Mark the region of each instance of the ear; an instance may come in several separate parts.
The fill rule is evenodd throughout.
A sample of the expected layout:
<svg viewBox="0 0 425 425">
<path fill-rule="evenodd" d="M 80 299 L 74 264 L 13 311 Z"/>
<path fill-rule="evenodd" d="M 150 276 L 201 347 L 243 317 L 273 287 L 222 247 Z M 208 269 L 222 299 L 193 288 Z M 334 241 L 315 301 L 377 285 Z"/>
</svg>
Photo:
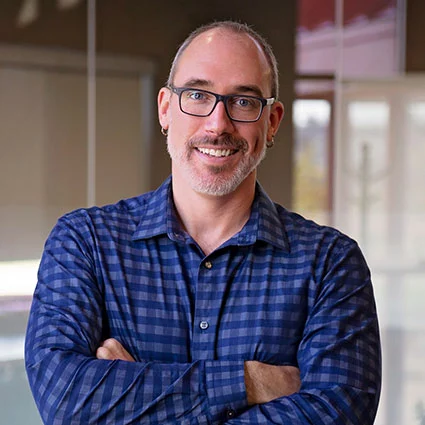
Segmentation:
<svg viewBox="0 0 425 425">
<path fill-rule="evenodd" d="M 281 102 L 277 101 L 271 106 L 271 110 L 269 116 L 268 128 L 267 135 L 267 140 L 270 142 L 277 132 L 284 115 L 284 106 Z"/>
<path fill-rule="evenodd" d="M 158 116 L 161 127 L 167 130 L 169 127 L 169 123 L 170 119 L 169 116 L 170 98 L 171 94 L 170 90 L 166 87 L 162 87 L 159 92 L 157 97 L 158 111 Z"/>
</svg>

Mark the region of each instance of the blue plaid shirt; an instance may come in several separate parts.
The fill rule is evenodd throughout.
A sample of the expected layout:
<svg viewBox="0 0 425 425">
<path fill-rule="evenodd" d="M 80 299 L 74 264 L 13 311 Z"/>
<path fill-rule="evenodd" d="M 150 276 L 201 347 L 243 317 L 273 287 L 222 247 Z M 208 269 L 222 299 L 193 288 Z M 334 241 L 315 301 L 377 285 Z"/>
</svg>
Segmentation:
<svg viewBox="0 0 425 425">
<path fill-rule="evenodd" d="M 158 190 L 105 207 L 77 210 L 61 218 L 47 240 L 40 267 L 26 338 L 26 365 L 31 389 L 45 424 L 216 424 L 225 422 L 229 424 L 373 424 L 380 391 L 380 342 L 373 293 L 368 269 L 356 243 L 336 230 L 314 224 L 272 202 L 258 184 L 250 218 L 242 230 L 206 257 L 191 237 L 182 230 L 176 217 L 169 178 Z M 255 360 L 277 365 L 293 365 L 300 369 L 302 384 L 300 392 L 265 404 L 248 406 L 244 381 L 244 360 Z M 109 337 L 117 338 L 137 362 L 97 360 L 94 355 L 101 341 Z"/>
</svg>

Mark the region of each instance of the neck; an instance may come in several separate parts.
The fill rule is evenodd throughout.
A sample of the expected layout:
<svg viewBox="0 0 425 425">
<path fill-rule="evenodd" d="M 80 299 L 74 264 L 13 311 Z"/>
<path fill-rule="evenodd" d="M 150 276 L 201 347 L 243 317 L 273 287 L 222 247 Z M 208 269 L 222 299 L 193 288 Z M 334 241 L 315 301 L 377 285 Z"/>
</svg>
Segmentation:
<svg viewBox="0 0 425 425">
<path fill-rule="evenodd" d="M 178 177 L 173 175 L 173 193 L 174 201 L 179 218 L 184 228 L 198 244 L 203 251 L 205 255 L 209 254 L 242 229 L 249 218 L 252 204 L 254 198 L 256 173 L 252 172 L 241 184 L 235 191 L 227 195 L 221 196 L 217 196 L 207 195 L 196 192 L 189 188 L 185 182 L 181 182 Z"/>
</svg>

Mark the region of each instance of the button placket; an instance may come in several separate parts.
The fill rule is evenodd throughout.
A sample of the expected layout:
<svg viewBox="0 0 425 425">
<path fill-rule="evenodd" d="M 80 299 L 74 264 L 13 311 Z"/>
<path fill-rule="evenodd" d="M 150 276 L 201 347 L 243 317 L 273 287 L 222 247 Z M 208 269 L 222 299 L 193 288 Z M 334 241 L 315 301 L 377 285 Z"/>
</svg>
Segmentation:
<svg viewBox="0 0 425 425">
<path fill-rule="evenodd" d="M 198 275 L 198 279 L 196 285 L 196 294 L 192 353 L 193 358 L 202 359 L 209 359 L 213 358 L 216 340 L 215 335 L 217 316 L 216 311 L 217 301 L 217 293 L 215 289 L 217 284 L 217 277 L 214 270 L 212 261 L 206 259 L 199 264 Z"/>
<path fill-rule="evenodd" d="M 204 320 L 202 320 L 199 324 L 200 329 L 204 331 L 208 329 L 209 328 L 209 324 L 208 321 Z M 209 261 L 207 261 L 204 263 L 204 267 L 209 270 L 212 268 L 212 263 Z"/>
<path fill-rule="evenodd" d="M 200 329 L 204 331 L 208 329 L 209 328 L 209 324 L 208 321 L 204 320 L 201 320 L 199 324 Z M 212 264 L 210 261 L 206 261 L 204 264 L 204 267 L 209 270 L 212 268 Z"/>
</svg>

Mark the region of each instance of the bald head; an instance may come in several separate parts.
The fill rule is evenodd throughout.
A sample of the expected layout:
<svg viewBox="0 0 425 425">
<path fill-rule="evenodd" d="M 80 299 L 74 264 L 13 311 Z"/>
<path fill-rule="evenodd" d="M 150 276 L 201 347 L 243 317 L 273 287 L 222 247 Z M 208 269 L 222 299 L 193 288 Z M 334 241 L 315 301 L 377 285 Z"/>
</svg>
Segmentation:
<svg viewBox="0 0 425 425">
<path fill-rule="evenodd" d="M 191 33 L 182 44 L 175 55 L 167 82 L 167 85 L 173 85 L 176 72 L 182 55 L 192 42 L 200 36 L 209 32 L 218 32 L 223 34 L 230 33 L 241 37 L 250 38 L 258 47 L 264 55 L 267 65 L 269 69 L 270 79 L 271 96 L 277 99 L 279 90 L 277 61 L 270 46 L 263 37 L 247 25 L 231 21 L 221 21 L 205 25 L 200 27 Z"/>
</svg>

